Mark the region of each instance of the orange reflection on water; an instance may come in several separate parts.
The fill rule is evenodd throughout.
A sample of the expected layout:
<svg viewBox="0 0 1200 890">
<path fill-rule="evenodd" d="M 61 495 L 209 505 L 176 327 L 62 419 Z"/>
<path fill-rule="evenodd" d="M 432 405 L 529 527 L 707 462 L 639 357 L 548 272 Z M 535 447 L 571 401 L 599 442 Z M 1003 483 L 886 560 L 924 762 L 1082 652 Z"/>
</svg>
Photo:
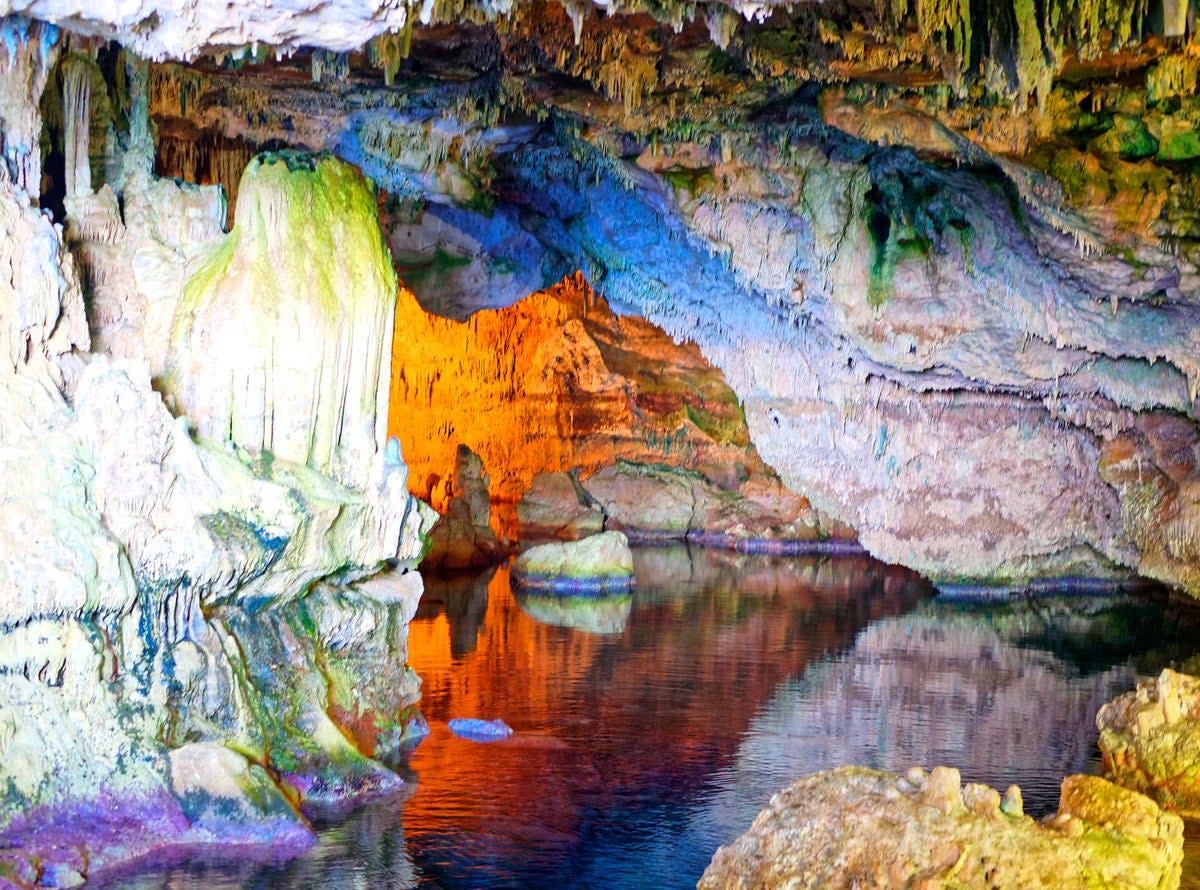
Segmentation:
<svg viewBox="0 0 1200 890">
<path fill-rule="evenodd" d="M 597 826 L 611 822 L 632 831 L 629 811 L 664 805 L 703 786 L 733 756 L 753 717 L 781 682 L 831 650 L 846 645 L 869 621 L 909 609 L 928 589 L 912 576 L 867 559 L 785 560 L 678 548 L 636 551 L 638 585 L 626 625 L 616 633 L 591 633 L 578 627 L 611 627 L 610 611 L 597 623 L 588 612 L 604 608 L 582 599 L 576 628 L 539 623 L 522 609 L 523 595 L 512 593 L 505 568 L 477 584 L 428 578 L 426 598 L 410 627 L 409 662 L 424 680 L 421 706 L 433 730 L 410 760 L 420 783 L 404 814 L 408 837 L 453 838 L 488 848 L 452 854 L 458 864 L 476 857 L 489 863 L 571 855 Z M 444 725 L 453 717 L 502 718 L 517 731 L 510 741 L 486 744 L 455 738 Z"/>
</svg>

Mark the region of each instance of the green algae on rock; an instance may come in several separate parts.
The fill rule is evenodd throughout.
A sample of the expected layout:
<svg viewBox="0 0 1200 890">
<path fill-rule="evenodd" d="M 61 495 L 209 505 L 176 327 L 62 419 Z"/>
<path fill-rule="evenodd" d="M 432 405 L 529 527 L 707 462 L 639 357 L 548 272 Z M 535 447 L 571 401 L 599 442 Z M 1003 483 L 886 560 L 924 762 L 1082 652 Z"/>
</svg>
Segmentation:
<svg viewBox="0 0 1200 890">
<path fill-rule="evenodd" d="M 528 548 L 514 561 L 512 569 L 514 581 L 525 589 L 605 589 L 630 587 L 633 582 L 633 558 L 626 535 L 618 531 L 606 531 L 575 541 L 545 543 Z"/>
<path fill-rule="evenodd" d="M 1200 679 L 1165 668 L 1156 678 L 1139 683 L 1136 689 L 1103 706 L 1095 718 L 1100 732 L 1099 744 L 1106 769 L 1113 780 L 1152 797 L 1165 809 L 1190 818 L 1200 818 Z"/>
<path fill-rule="evenodd" d="M 230 440 L 255 453 L 266 451 L 327 473 L 350 487 L 363 488 L 374 455 L 382 448 L 386 427 L 385 405 L 390 381 L 390 347 L 397 283 L 378 223 L 374 189 L 355 168 L 327 154 L 282 152 L 259 155 L 243 173 L 234 226 L 210 251 L 187 282 L 176 314 L 165 391 L 202 437 L 219 441 Z"/>
<path fill-rule="evenodd" d="M 1063 780 L 1058 813 L 1040 823 L 1022 813 L 1020 790 L 1012 785 L 1003 797 L 987 785 L 961 783 L 958 770 L 940 766 L 929 772 L 915 767 L 903 775 L 859 767 L 844 767 L 802 778 L 774 796 L 743 837 L 719 850 L 698 884 L 700 890 L 783 887 L 834 890 L 864 887 L 938 887 L 986 890 L 996 887 L 1054 887 L 1063 890 L 1093 890 L 1102 886 L 1132 890 L 1169 890 L 1178 886 L 1182 861 L 1183 823 L 1177 816 L 1163 812 L 1148 798 L 1093 776 L 1073 775 Z"/>
</svg>

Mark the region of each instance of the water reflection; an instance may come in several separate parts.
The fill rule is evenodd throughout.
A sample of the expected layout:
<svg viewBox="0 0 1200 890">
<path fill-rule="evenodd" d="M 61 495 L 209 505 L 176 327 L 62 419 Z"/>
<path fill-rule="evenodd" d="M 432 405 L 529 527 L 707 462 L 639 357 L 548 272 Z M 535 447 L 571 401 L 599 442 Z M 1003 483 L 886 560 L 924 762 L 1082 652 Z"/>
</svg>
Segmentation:
<svg viewBox="0 0 1200 890">
<path fill-rule="evenodd" d="M 517 603 L 526 614 L 541 623 L 573 628 L 589 633 L 602 634 L 621 634 L 624 630 L 632 610 L 633 596 L 627 593 L 615 596 L 583 596 L 547 595 L 526 593 L 517 595 Z"/>
<path fill-rule="evenodd" d="M 942 603 L 914 576 L 864 558 L 787 559 L 682 549 L 636 551 L 637 589 L 624 604 L 535 603 L 512 596 L 505 570 L 472 582 L 433 582 L 409 633 L 411 664 L 424 679 L 422 707 L 433 728 L 408 765 L 420 780 L 407 801 L 371 804 L 350 820 L 325 831 L 315 853 L 285 867 L 228 869 L 226 886 L 517 887 L 692 887 L 717 846 L 740 834 L 772 793 L 800 774 L 851 762 L 903 769 L 912 763 L 960 765 L 966 777 L 998 784 L 1020 781 L 1031 809 L 1052 805 L 1061 775 L 1092 766 L 1095 708 L 1131 684 L 1134 674 L 1192 654 L 1196 613 L 1159 601 L 1061 599 L 1003 605 Z M 502 718 L 518 732 L 510 741 L 484 745 L 455 738 L 444 725 L 453 717 Z M 210 887 L 193 861 L 135 886 Z"/>
</svg>

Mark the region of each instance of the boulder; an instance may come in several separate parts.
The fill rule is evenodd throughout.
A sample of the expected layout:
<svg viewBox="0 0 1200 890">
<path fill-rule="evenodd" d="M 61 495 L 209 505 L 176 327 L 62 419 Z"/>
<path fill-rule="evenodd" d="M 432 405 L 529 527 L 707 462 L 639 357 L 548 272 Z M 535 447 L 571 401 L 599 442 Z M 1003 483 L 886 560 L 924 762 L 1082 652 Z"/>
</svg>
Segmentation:
<svg viewBox="0 0 1200 890">
<path fill-rule="evenodd" d="M 263 768 L 223 745 L 211 741 L 187 744 L 170 752 L 171 790 L 180 800 L 183 812 L 191 824 L 191 835 L 227 844 L 232 837 L 247 842 L 306 847 L 315 842 L 315 835 L 304 819 L 293 808 Z"/>
<path fill-rule="evenodd" d="M 534 477 L 532 484 L 518 503 L 516 508 L 520 535 L 523 540 L 551 538 L 575 540 L 600 532 L 604 526 L 605 514 L 572 474 L 565 472 L 543 472 Z"/>
<path fill-rule="evenodd" d="M 1099 743 L 1106 771 L 1114 781 L 1149 795 L 1164 808 L 1190 818 L 1200 818 L 1200 679 L 1165 668 L 1156 678 L 1138 684 L 1136 690 L 1120 696 L 1100 709 L 1095 720 L 1100 732 Z"/>
<path fill-rule="evenodd" d="M 805 498 L 788 490 L 774 475 L 756 473 L 729 489 L 716 484 L 701 473 L 669 466 L 620 460 L 583 481 L 580 501 L 600 505 L 605 528 L 624 531 L 634 541 L 690 540 L 703 545 L 761 552 L 800 552 L 858 550 L 852 528 L 823 519 Z M 550 499 L 544 495 L 546 484 L 536 497 L 539 528 L 552 527 Z M 563 511 L 564 528 L 572 528 L 574 523 L 566 518 L 578 511 L 559 481 L 557 503 Z"/>
<path fill-rule="evenodd" d="M 774 796 L 743 837 L 719 849 L 699 882 L 699 889 L 786 887 L 790 890 L 856 888 L 1017 888 L 1050 887 L 1067 890 L 1101 887 L 1164 889 L 1178 886 L 1182 859 L 1182 819 L 1160 810 L 1151 799 L 1095 776 L 1073 775 L 1063 780 L 1058 813 L 1039 823 L 1022 813 L 1019 788 L 1012 786 L 1003 796 L 987 785 L 961 784 L 958 770 L 941 766 L 928 773 L 917 767 L 903 775 L 851 766 L 806 776 Z"/>
<path fill-rule="evenodd" d="M 514 581 L 525 589 L 605 589 L 630 587 L 633 582 L 633 559 L 628 540 L 622 532 L 608 531 L 578 541 L 545 543 L 527 549 L 515 560 L 512 570 Z"/>
</svg>

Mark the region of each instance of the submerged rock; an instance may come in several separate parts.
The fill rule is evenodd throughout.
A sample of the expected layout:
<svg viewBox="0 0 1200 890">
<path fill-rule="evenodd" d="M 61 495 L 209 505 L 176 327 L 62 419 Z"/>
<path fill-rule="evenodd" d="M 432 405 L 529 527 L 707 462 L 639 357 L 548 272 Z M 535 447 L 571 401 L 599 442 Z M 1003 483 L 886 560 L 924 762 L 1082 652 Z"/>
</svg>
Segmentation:
<svg viewBox="0 0 1200 890">
<path fill-rule="evenodd" d="M 914 887 L 1007 888 L 1052 887 L 1068 890 L 1102 887 L 1165 890 L 1178 886 L 1182 857 L 1182 820 L 1161 810 L 1148 798 L 1093 776 L 1073 775 L 1063 780 L 1058 813 L 1040 823 L 1020 813 L 1019 792 L 1011 788 L 1003 797 L 988 785 L 962 784 L 957 769 L 910 770 L 904 775 L 858 767 L 844 767 L 804 777 L 773 797 L 746 834 L 718 851 L 698 884 L 701 890 L 724 888 L 899 888 Z"/>
<path fill-rule="evenodd" d="M 1165 668 L 1156 678 L 1138 684 L 1136 689 L 1103 706 L 1095 717 L 1100 733 L 1099 744 L 1106 769 L 1114 781 L 1149 795 L 1164 808 L 1190 818 L 1200 818 L 1200 679 Z"/>
<path fill-rule="evenodd" d="M 487 720 L 476 718 L 455 718 L 450 720 L 448 725 L 451 731 L 456 735 L 463 738 L 476 741 L 495 741 L 509 738 L 513 733 L 513 729 L 499 719 Z"/>
<path fill-rule="evenodd" d="M 630 587 L 633 582 L 633 559 L 628 540 L 622 532 L 608 531 L 576 541 L 541 544 L 527 549 L 514 561 L 512 572 L 514 580 L 519 586 L 529 589 L 601 589 Z"/>
</svg>

